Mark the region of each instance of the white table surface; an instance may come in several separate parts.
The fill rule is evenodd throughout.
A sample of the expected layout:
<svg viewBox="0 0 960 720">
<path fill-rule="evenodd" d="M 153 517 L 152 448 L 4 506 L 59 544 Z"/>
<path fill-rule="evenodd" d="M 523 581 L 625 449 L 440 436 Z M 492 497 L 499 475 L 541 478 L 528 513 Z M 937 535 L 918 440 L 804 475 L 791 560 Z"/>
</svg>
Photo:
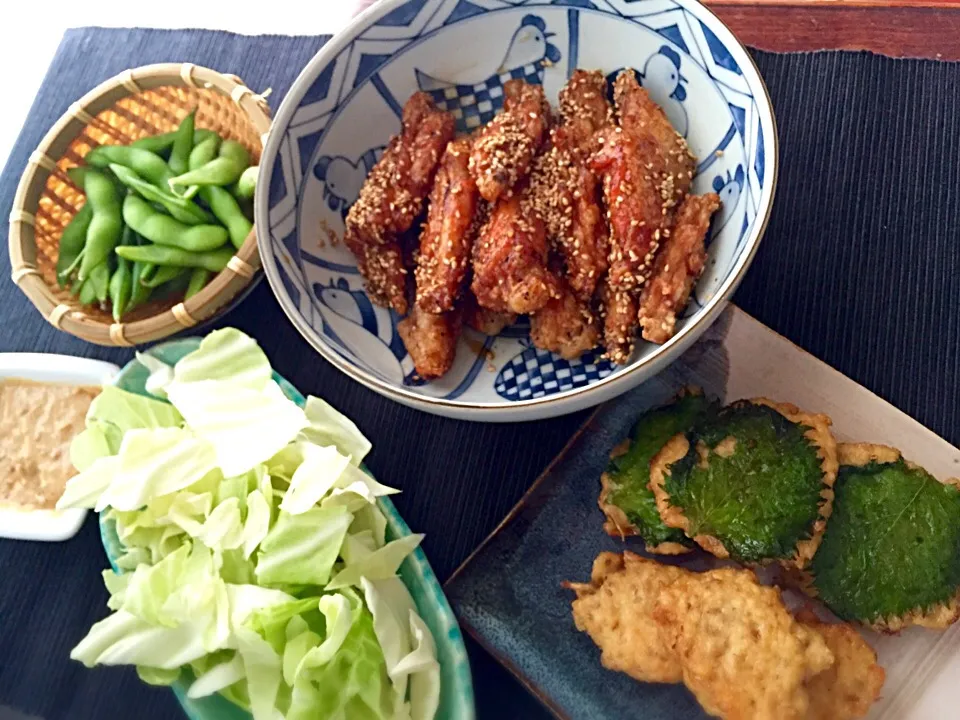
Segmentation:
<svg viewBox="0 0 960 720">
<path fill-rule="evenodd" d="M 376 0 L 205 0 L 198 2 L 170 4 L 165 12 L 154 2 L 99 0 L 83 3 L 72 0 L 46 0 L 42 2 L 29 1 L 18 4 L 16 12 L 5 12 L 0 27 L 0 67 L 6 68 L 3 85 L 5 103 L 0 118 L 0 168 L 5 163 L 63 34 L 68 28 L 84 26 L 218 29 L 245 34 L 282 34 L 315 35 L 333 33 L 344 27 L 355 13 Z"/>
<path fill-rule="evenodd" d="M 116 2 L 100 0 L 90 3 L 62 0 L 47 0 L 42 3 L 30 3 L 17 9 L 16 14 L 8 12 L 0 24 L 0 66 L 7 69 L 4 80 L 5 107 L 0 116 L 0 166 L 4 165 L 21 128 L 63 33 L 67 28 L 85 26 L 181 28 L 185 27 L 215 29 L 247 34 L 293 34 L 302 35 L 336 33 L 360 10 L 376 0 L 306 0 L 310 12 L 304 12 L 304 0 L 209 0 L 189 4 L 189 12 L 186 20 L 179 11 L 159 12 L 156 3 Z M 941 675 L 905 720 L 928 720 L 960 716 L 956 708 L 958 668 L 956 659 Z"/>
</svg>

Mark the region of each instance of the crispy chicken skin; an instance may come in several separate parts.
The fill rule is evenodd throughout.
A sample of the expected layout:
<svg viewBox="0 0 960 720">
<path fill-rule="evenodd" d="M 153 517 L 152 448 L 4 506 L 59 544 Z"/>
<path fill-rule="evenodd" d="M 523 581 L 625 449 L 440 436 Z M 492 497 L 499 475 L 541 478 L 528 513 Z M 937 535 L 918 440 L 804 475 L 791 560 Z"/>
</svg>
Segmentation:
<svg viewBox="0 0 960 720">
<path fill-rule="evenodd" d="M 533 206 L 544 218 L 551 243 L 563 259 L 571 289 L 582 301 L 590 301 L 607 268 L 608 240 L 609 233 L 600 204 L 599 184 L 595 175 L 586 165 L 587 156 L 595 149 L 594 134 L 612 121 L 612 111 L 605 94 L 606 81 L 601 73 L 577 70 L 560 93 L 560 110 L 561 124 L 551 131 L 550 148 L 536 159 L 531 179 L 530 195 Z"/>
<path fill-rule="evenodd" d="M 606 79 L 600 71 L 588 71 L 577 69 L 559 93 L 559 112 L 562 122 L 562 144 L 574 157 L 578 161 L 583 161 L 595 150 L 594 136 L 597 131 L 613 123 L 612 109 L 606 95 Z"/>
<path fill-rule="evenodd" d="M 461 299 L 463 323 L 480 333 L 491 336 L 496 336 L 516 321 L 517 315 L 513 313 L 489 310 L 480 306 L 473 292 L 468 288 Z"/>
<path fill-rule="evenodd" d="M 617 127 L 602 131 L 598 136 L 598 150 L 591 159 L 592 170 L 602 174 L 603 187 L 611 233 L 609 283 L 614 289 L 635 292 L 645 283 L 664 232 L 668 225 L 667 206 L 660 193 L 658 168 L 663 168 L 663 158 L 656 144 L 649 138 L 639 139 Z"/>
<path fill-rule="evenodd" d="M 652 276 L 643 288 L 640 301 L 639 321 L 644 339 L 657 344 L 663 344 L 674 335 L 677 315 L 686 306 L 694 285 L 703 271 L 706 258 L 705 239 L 712 215 L 720 206 L 719 196 L 713 193 L 701 196 L 687 195 L 677 213 L 676 223 L 669 237 L 665 239 L 655 263 Z"/>
<path fill-rule="evenodd" d="M 548 250 L 545 225 L 539 214 L 524 211 L 521 200 L 524 191 L 497 202 L 486 225 L 482 228 L 473 249 L 473 262 L 474 276 L 470 287 L 481 306 L 490 310 L 520 314 L 532 313 L 544 306 L 556 290 L 556 279 L 546 266 Z"/>
<path fill-rule="evenodd" d="M 471 142 L 468 138 L 449 142 L 437 172 L 431 194 L 427 221 L 420 238 L 420 249 L 416 274 L 416 303 L 421 312 L 438 313 L 451 311 L 462 289 L 469 266 L 470 255 L 477 228 L 475 223 L 479 196 L 477 187 L 468 169 Z"/>
<path fill-rule="evenodd" d="M 404 262 L 404 254 L 397 240 L 391 240 L 379 245 L 363 243 L 348 233 L 345 238 L 346 244 L 357 258 L 359 271 L 366 281 L 366 289 L 371 301 L 379 305 L 392 308 L 400 314 L 405 314 L 409 307 L 407 292 L 407 278 L 408 272 Z"/>
<path fill-rule="evenodd" d="M 550 299 L 545 306 L 531 316 L 530 338 L 536 347 L 554 352 L 566 359 L 574 359 L 597 346 L 600 338 L 598 321 L 590 305 L 578 299 L 566 281 L 558 279 L 558 295 Z"/>
<path fill-rule="evenodd" d="M 695 159 L 691 153 L 685 139 L 673 128 L 662 109 L 652 100 L 646 90 L 641 87 L 632 71 L 626 70 L 619 74 L 614 84 L 614 96 L 620 126 L 638 140 L 649 139 L 654 143 L 662 157 L 663 166 L 659 189 L 665 203 L 670 207 L 676 206 L 689 191 L 695 167 Z M 661 171 L 658 165 L 653 170 Z"/>
<path fill-rule="evenodd" d="M 382 157 L 369 174 L 346 218 L 345 244 L 355 255 L 372 299 L 380 304 L 388 304 L 401 313 L 406 313 L 405 274 L 397 236 L 408 230 L 421 212 L 443 150 L 454 135 L 454 118 L 450 114 L 437 109 L 426 93 L 414 93 L 404 107 L 401 133 L 392 138 Z"/>
<path fill-rule="evenodd" d="M 398 323 L 398 330 L 405 347 L 412 357 L 417 373 L 425 379 L 438 378 L 447 372 L 453 364 L 461 328 L 461 319 L 459 310 L 455 309 L 441 314 L 432 314 L 421 311 L 415 304 L 410 314 Z"/>
<path fill-rule="evenodd" d="M 606 356 L 615 364 L 625 364 L 629 361 L 635 346 L 638 323 L 638 304 L 635 295 L 625 290 L 612 288 L 605 278 L 598 290 L 599 301 L 603 323 L 603 342 L 606 349 Z"/>
<path fill-rule="evenodd" d="M 490 203 L 505 195 L 529 173 L 534 157 L 546 138 L 550 120 L 550 109 L 541 86 L 529 84 L 518 78 L 505 83 L 503 109 L 480 132 L 474 143 L 469 160 L 469 167 L 482 197 Z"/>
<path fill-rule="evenodd" d="M 554 145 L 536 159 L 524 203 L 543 218 L 552 245 L 563 258 L 570 287 L 575 294 L 583 300 L 589 300 L 607 269 L 608 231 L 600 205 L 598 181 L 592 171 L 576 162 L 570 152 L 558 145 Z"/>
</svg>

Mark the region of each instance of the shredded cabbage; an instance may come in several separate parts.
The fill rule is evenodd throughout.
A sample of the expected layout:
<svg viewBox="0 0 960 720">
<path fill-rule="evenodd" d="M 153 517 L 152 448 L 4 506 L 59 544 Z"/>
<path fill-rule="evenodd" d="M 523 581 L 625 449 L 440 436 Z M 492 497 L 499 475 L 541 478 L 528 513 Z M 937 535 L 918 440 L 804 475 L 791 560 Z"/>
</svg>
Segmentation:
<svg viewBox="0 0 960 720">
<path fill-rule="evenodd" d="M 85 431 L 74 440 L 70 455 L 79 472 L 68 484 L 57 506 L 105 509 L 126 551 L 116 562 L 121 572 L 104 572 L 111 615 L 94 625 L 70 655 L 87 666 L 131 664 L 147 684 L 172 685 L 187 668 L 195 677 L 186 694 L 193 699 L 217 693 L 249 710 L 255 720 L 306 720 L 320 717 L 431 720 L 439 705 L 439 671 L 433 639 L 396 571 L 423 536 L 409 536 L 386 542 L 386 522 L 376 498 L 398 491 L 373 481 L 359 466 L 371 447 L 355 424 L 319 398 L 309 398 L 303 409 L 283 395 L 257 342 L 233 328 L 210 333 L 197 349 L 172 366 L 151 355 L 137 355 L 149 373 L 146 397 L 108 386 L 91 406 Z"/>
</svg>

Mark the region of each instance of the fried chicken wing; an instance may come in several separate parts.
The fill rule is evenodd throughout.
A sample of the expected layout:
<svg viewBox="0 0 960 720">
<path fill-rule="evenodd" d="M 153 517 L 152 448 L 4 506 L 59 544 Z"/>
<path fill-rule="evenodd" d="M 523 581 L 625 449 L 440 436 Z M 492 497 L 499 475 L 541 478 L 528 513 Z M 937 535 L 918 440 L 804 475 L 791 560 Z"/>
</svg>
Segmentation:
<svg viewBox="0 0 960 720">
<path fill-rule="evenodd" d="M 635 292 L 646 282 L 664 231 L 668 227 L 667 206 L 660 193 L 659 188 L 663 157 L 657 145 L 649 138 L 639 139 L 617 127 L 602 131 L 598 136 L 599 149 L 591 159 L 591 169 L 602 174 L 603 187 L 611 233 L 609 283 L 613 289 Z"/>
<path fill-rule="evenodd" d="M 393 137 L 383 155 L 371 171 L 360 191 L 359 197 L 350 209 L 346 219 L 347 232 L 365 243 L 381 244 L 388 242 L 409 228 L 420 213 L 425 199 L 431 187 L 436 169 L 447 143 L 453 138 L 455 121 L 452 115 L 436 108 L 428 94 L 418 91 L 407 102 L 403 111 L 401 134 Z"/>
<path fill-rule="evenodd" d="M 527 196 L 523 201 L 543 218 L 552 244 L 563 258 L 570 287 L 577 296 L 586 302 L 592 298 L 598 283 L 607 270 L 608 231 L 600 205 L 598 182 L 593 172 L 575 162 L 570 152 L 557 145 L 553 146 L 536 159 Z"/>
<path fill-rule="evenodd" d="M 658 176 L 658 189 L 667 208 L 672 208 L 679 204 L 688 192 L 692 181 L 695 162 L 686 141 L 673 127 L 662 110 L 639 84 L 633 71 L 625 70 L 619 74 L 614 83 L 614 95 L 620 126 L 639 141 L 651 140 L 659 151 L 663 165 L 648 168 L 656 171 Z"/>
<path fill-rule="evenodd" d="M 636 297 L 626 290 L 613 288 L 605 278 L 599 289 L 600 306 L 603 323 L 603 343 L 606 349 L 606 356 L 614 363 L 623 365 L 628 362 L 634 350 L 638 323 L 638 306 Z"/>
<path fill-rule="evenodd" d="M 451 311 L 462 289 L 468 269 L 473 241 L 479 228 L 477 223 L 478 189 L 468 169 L 471 142 L 467 139 L 458 139 L 448 144 L 436 175 L 431 193 L 427 222 L 420 238 L 420 249 L 416 274 L 416 304 L 423 312 L 438 313 Z"/>
<path fill-rule="evenodd" d="M 662 642 L 674 653 L 682 668 L 683 681 L 708 713 L 729 720 L 806 720 L 810 705 L 806 681 L 833 665 L 834 656 L 820 634 L 798 623 L 787 611 L 776 588 L 761 586 L 753 573 L 745 569 L 724 568 L 701 573 L 684 575 L 661 590 L 652 613 Z"/>
<path fill-rule="evenodd" d="M 600 204 L 599 184 L 596 176 L 585 164 L 586 158 L 594 149 L 593 135 L 611 122 L 612 112 L 605 95 L 605 79 L 601 73 L 577 70 L 560 94 L 562 124 L 551 131 L 550 148 L 537 158 L 531 175 L 530 192 L 532 204 L 545 220 L 550 241 L 563 259 L 571 289 L 583 301 L 590 301 L 607 268 L 608 238 L 609 233 Z"/>
<path fill-rule="evenodd" d="M 453 365 L 461 327 L 461 319 L 459 309 L 437 314 L 425 313 L 415 304 L 409 316 L 399 322 L 397 328 L 405 347 L 411 356 L 418 374 L 425 379 L 437 378 L 445 374 Z"/>
<path fill-rule="evenodd" d="M 661 641 L 658 627 L 652 616 L 662 590 L 689 572 L 682 569 L 657 563 L 629 552 L 620 555 L 604 551 L 594 561 L 590 583 L 565 583 L 566 587 L 576 592 L 578 598 L 573 601 L 573 616 L 577 629 L 588 634 L 601 650 L 601 663 L 606 668 L 622 672 L 641 682 L 676 683 L 682 680 L 682 668 L 674 652 Z"/>
<path fill-rule="evenodd" d="M 518 317 L 514 313 L 494 311 L 481 307 L 471 289 L 467 288 L 461 301 L 463 321 L 466 325 L 483 334 L 494 336 L 498 335 L 507 327 L 513 324 Z"/>
<path fill-rule="evenodd" d="M 543 308 L 531 315 L 530 338 L 536 347 L 554 352 L 566 359 L 574 359 L 598 345 L 600 339 L 599 324 L 591 306 L 577 298 L 566 281 L 561 278 L 558 282 L 558 295 L 550 299 Z"/>
<path fill-rule="evenodd" d="M 578 162 L 584 161 L 595 148 L 594 135 L 601 129 L 613 123 L 612 109 L 606 95 L 606 79 L 601 71 L 587 71 L 577 69 L 559 93 L 559 112 L 562 120 L 560 144 L 569 151 Z"/>
<path fill-rule="evenodd" d="M 651 277 L 644 287 L 640 298 L 639 319 L 643 338 L 651 342 L 660 344 L 664 343 L 674 335 L 677 313 L 682 311 L 689 300 L 693 287 L 703 271 L 706 258 L 705 239 L 712 215 L 720 206 L 719 196 L 713 193 L 701 196 L 687 195 L 677 213 L 675 226 L 668 237 L 664 238 L 663 246 L 657 257 Z"/>
<path fill-rule="evenodd" d="M 359 237 L 348 232 L 344 239 L 347 246 L 357 258 L 359 271 L 365 280 L 367 292 L 372 302 L 385 307 L 391 307 L 400 314 L 404 314 L 408 311 L 407 282 L 408 269 L 405 267 L 403 251 L 397 240 L 390 240 L 382 244 L 363 243 Z"/>
<path fill-rule="evenodd" d="M 820 634 L 835 657 L 834 665 L 811 678 L 807 684 L 810 700 L 810 707 L 806 720 L 852 720 L 865 716 L 878 698 L 885 680 L 885 670 L 877 664 L 877 654 L 853 627 L 844 623 L 833 624 L 823 623 L 810 610 L 804 610 L 797 614 L 797 620 L 803 625 Z"/>
<path fill-rule="evenodd" d="M 404 107 L 401 133 L 393 138 L 381 158 L 369 174 L 346 218 L 345 244 L 355 255 L 371 296 L 378 303 L 390 305 L 401 314 L 406 312 L 405 280 L 398 236 L 408 230 L 421 212 L 443 150 L 453 137 L 454 121 L 452 115 L 437 109 L 427 93 L 414 93 Z"/>
<path fill-rule="evenodd" d="M 474 143 L 469 160 L 469 167 L 482 197 L 490 203 L 505 195 L 528 175 L 535 155 L 546 138 L 550 120 L 550 109 L 541 86 L 529 84 L 518 78 L 505 83 L 503 109 L 480 132 Z"/>
<path fill-rule="evenodd" d="M 556 291 L 556 279 L 546 266 L 548 253 L 545 224 L 538 213 L 525 212 L 521 200 L 525 190 L 497 202 L 486 225 L 482 228 L 473 249 L 473 277 L 471 288 L 481 306 L 490 310 L 523 314 L 534 312 L 542 308 Z"/>
</svg>

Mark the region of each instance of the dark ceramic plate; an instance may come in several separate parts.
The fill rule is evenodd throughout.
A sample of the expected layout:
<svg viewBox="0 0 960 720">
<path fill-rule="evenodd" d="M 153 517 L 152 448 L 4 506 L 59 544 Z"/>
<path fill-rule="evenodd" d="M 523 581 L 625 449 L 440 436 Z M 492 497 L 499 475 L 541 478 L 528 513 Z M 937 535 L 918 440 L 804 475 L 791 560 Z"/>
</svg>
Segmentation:
<svg viewBox="0 0 960 720">
<path fill-rule="evenodd" d="M 447 583 L 446 593 L 462 625 L 558 717 L 573 720 L 686 720 L 706 718 L 693 697 L 681 686 L 643 684 L 602 667 L 593 641 L 575 629 L 571 612 L 572 593 L 561 586 L 563 580 L 588 581 L 593 560 L 602 550 L 642 552 L 641 542 L 609 538 L 602 530 L 603 517 L 598 508 L 599 480 L 611 448 L 627 435 L 638 414 L 669 399 L 683 385 L 694 384 L 725 403 L 745 397 L 770 397 L 831 416 L 838 441 L 868 441 L 900 447 L 941 480 L 958 475 L 960 451 L 875 395 L 808 354 L 736 308 L 729 308 L 701 339 L 670 368 L 633 391 L 600 407 L 501 525 Z M 887 675 L 882 695 L 868 716 L 873 720 L 898 720 L 954 717 L 960 624 L 941 634 L 914 627 L 896 637 L 864 632 Z M 695 553 L 672 561 L 700 571 L 714 564 L 704 553 Z"/>
<path fill-rule="evenodd" d="M 447 583 L 445 590 L 462 626 L 557 716 L 571 719 L 640 718 L 647 720 L 688 720 L 706 718 L 698 703 L 682 686 L 643 684 L 601 667 L 598 650 L 588 636 L 576 630 L 571 616 L 572 593 L 561 586 L 563 580 L 588 581 L 593 560 L 602 551 L 643 550 L 641 541 L 623 543 L 608 536 L 602 530 L 603 517 L 597 505 L 599 478 L 612 447 L 625 436 L 641 411 L 669 400 L 681 382 L 669 371 L 598 409 L 495 532 Z"/>
</svg>

